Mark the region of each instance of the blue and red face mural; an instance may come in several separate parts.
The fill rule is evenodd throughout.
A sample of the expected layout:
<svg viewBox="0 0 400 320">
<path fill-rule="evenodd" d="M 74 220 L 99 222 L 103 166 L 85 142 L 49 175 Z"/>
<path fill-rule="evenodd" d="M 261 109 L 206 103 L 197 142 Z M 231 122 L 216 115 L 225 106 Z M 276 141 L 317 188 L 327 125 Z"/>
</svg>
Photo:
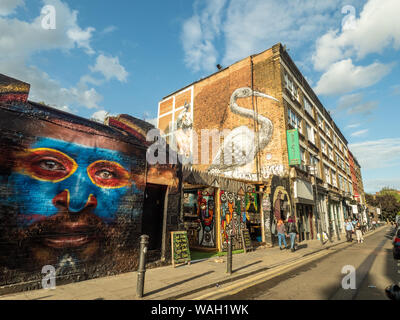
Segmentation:
<svg viewBox="0 0 400 320">
<path fill-rule="evenodd" d="M 70 123 L 68 128 L 51 124 L 42 125 L 41 120 L 35 119 L 35 126 L 31 126 L 26 122 L 26 128 L 18 128 L 24 133 L 15 137 L 12 128 L 1 129 L 4 134 L 0 142 L 0 266 L 11 270 L 36 271 L 41 269 L 44 265 L 53 265 L 58 272 L 67 270 L 65 266 L 67 260 L 69 271 L 77 273 L 92 272 L 91 277 L 111 272 L 122 272 L 131 271 L 137 264 L 135 253 L 137 241 L 140 234 L 140 224 L 143 205 L 143 197 L 145 169 L 145 149 L 114 138 L 109 134 L 77 132 Z M 3 274 L 0 278 L 0 283 L 11 280 Z M 14 281 L 25 281 L 24 276 Z"/>
<path fill-rule="evenodd" d="M 65 213 L 77 216 L 85 212 L 89 212 L 106 223 L 111 223 L 115 221 L 115 215 L 119 210 L 122 198 L 131 188 L 136 189 L 131 179 L 129 159 L 117 151 L 98 148 L 91 148 L 83 145 L 47 138 L 40 138 L 28 149 L 16 154 L 16 166 L 8 181 L 11 187 L 15 191 L 9 199 L 23 207 L 23 212 L 20 212 L 18 217 L 20 226 L 27 226 Z M 39 196 L 41 201 L 31 201 Z M 26 192 L 20 192 L 23 188 Z"/>
</svg>

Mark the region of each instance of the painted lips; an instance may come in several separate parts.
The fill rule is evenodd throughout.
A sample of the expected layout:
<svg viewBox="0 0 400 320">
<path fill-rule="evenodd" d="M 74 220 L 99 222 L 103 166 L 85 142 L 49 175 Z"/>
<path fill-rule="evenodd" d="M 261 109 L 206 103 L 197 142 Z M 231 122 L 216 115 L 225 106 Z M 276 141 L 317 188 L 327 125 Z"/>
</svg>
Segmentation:
<svg viewBox="0 0 400 320">
<path fill-rule="evenodd" d="M 87 236 L 66 236 L 62 237 L 63 236 L 56 238 L 45 238 L 44 241 L 47 246 L 52 247 L 58 249 L 69 247 L 79 247 L 83 245 L 88 243 L 91 239 Z"/>
<path fill-rule="evenodd" d="M 57 249 L 72 247 L 79 247 L 84 245 L 94 240 L 95 240 L 94 229 L 89 227 L 89 225 L 79 222 L 65 222 L 58 226 L 56 230 L 52 230 L 51 234 L 49 233 L 44 236 L 44 244 L 50 247 Z"/>
</svg>

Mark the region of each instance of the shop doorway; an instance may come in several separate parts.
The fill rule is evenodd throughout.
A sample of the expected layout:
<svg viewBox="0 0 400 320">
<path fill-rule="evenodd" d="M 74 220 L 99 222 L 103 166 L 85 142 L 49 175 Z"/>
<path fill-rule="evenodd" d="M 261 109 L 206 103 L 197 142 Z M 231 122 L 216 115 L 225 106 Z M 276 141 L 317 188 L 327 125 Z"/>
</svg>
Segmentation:
<svg viewBox="0 0 400 320">
<path fill-rule="evenodd" d="M 164 202 L 166 190 L 166 186 L 150 184 L 147 183 L 144 196 L 144 203 L 142 221 L 142 234 L 145 234 L 149 236 L 149 242 L 148 249 L 151 250 L 161 249 L 162 237 L 163 214 L 164 208 Z"/>
</svg>

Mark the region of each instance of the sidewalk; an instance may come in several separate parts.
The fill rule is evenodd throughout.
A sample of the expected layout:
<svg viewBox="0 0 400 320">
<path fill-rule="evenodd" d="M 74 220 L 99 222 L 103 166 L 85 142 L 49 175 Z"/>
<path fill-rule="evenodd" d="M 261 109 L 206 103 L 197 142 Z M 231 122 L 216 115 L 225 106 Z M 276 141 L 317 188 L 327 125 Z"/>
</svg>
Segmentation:
<svg viewBox="0 0 400 320">
<path fill-rule="evenodd" d="M 251 252 L 233 255 L 233 273 L 229 276 L 226 272 L 226 256 L 197 261 L 192 261 L 191 265 L 185 265 L 174 268 L 170 266 L 161 267 L 147 270 L 145 275 L 144 298 L 136 298 L 136 288 L 137 272 L 133 272 L 58 286 L 53 290 L 47 290 L 43 289 L 0 296 L 0 300 L 104 300 L 164 300 L 193 299 L 213 290 L 221 289 L 235 281 L 246 279 L 269 270 L 275 270 L 318 252 L 332 248 L 333 250 L 352 245 L 346 242 L 346 238 L 343 233 L 340 241 L 327 242 L 322 246 L 320 241 L 316 240 L 304 241 L 299 244 L 299 250 L 292 252 L 288 250 L 280 251 L 279 247 L 267 248 L 260 248 Z M 368 232 L 365 237 L 382 230 L 389 226 L 385 225 L 376 230 Z"/>
</svg>

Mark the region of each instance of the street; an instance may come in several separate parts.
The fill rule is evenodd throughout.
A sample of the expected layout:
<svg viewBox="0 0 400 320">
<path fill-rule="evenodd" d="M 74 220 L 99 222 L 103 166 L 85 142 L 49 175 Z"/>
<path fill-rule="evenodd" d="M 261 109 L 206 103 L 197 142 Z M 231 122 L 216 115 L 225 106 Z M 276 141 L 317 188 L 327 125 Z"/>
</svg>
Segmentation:
<svg viewBox="0 0 400 320">
<path fill-rule="evenodd" d="M 393 229 L 388 227 L 366 238 L 363 244 L 358 244 L 354 240 L 351 246 L 343 248 L 331 248 L 332 253 L 319 259 L 306 264 L 292 271 L 285 273 L 266 281 L 247 288 L 239 292 L 219 298 L 223 300 L 322 300 L 387 300 L 384 290 L 388 285 L 399 282 L 400 278 L 400 267 L 397 261 L 393 259 L 391 240 L 393 236 Z M 356 289 L 342 289 L 342 280 L 348 273 L 341 273 L 343 266 L 353 266 L 356 271 Z"/>
</svg>

